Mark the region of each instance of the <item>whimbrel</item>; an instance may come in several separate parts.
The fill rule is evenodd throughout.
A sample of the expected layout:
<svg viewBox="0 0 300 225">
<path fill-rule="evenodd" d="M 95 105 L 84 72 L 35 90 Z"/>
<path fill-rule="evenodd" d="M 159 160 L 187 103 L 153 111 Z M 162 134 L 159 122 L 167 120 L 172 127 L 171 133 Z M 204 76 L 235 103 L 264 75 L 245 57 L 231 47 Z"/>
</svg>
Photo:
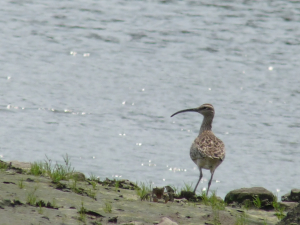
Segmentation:
<svg viewBox="0 0 300 225">
<path fill-rule="evenodd" d="M 208 169 L 211 173 L 211 177 L 208 183 L 207 194 L 208 196 L 208 193 L 214 173 L 216 169 L 222 162 L 225 158 L 225 148 L 224 144 L 220 139 L 216 137 L 212 131 L 212 124 L 214 116 L 214 107 L 210 104 L 206 103 L 208 104 L 204 104 L 197 108 L 189 109 L 182 110 L 175 113 L 170 117 L 172 117 L 177 114 L 185 112 L 198 112 L 204 116 L 203 120 L 198 137 L 194 141 L 190 149 L 190 156 L 194 163 L 199 167 L 200 173 L 199 179 L 197 183 L 193 192 L 195 193 L 199 183 L 203 176 L 202 169 Z"/>
</svg>

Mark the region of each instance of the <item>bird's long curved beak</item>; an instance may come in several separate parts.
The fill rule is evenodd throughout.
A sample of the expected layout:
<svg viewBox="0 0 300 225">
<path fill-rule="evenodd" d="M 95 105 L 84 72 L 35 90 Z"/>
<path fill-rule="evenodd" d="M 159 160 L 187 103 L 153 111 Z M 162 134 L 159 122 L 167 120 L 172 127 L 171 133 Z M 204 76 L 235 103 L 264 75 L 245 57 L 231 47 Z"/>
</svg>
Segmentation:
<svg viewBox="0 0 300 225">
<path fill-rule="evenodd" d="M 193 109 L 188 109 L 182 110 L 177 112 L 170 116 L 172 117 L 176 115 L 177 114 L 185 112 L 197 112 L 197 109 L 195 108 L 191 108 Z"/>
</svg>

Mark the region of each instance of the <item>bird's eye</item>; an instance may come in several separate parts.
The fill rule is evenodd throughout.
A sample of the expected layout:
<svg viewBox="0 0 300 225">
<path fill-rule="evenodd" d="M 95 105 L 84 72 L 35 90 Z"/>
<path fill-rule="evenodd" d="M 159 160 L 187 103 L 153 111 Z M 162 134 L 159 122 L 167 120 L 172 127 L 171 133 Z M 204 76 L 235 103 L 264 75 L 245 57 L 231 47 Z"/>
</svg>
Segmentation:
<svg viewBox="0 0 300 225">
<path fill-rule="evenodd" d="M 207 107 L 202 108 L 205 110 L 207 110 Z"/>
</svg>

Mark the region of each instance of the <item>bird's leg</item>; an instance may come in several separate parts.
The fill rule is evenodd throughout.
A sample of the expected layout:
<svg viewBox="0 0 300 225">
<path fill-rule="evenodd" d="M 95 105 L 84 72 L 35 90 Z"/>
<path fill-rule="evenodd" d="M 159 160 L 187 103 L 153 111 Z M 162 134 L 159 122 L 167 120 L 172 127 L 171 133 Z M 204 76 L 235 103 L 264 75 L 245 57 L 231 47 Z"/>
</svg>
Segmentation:
<svg viewBox="0 0 300 225">
<path fill-rule="evenodd" d="M 193 192 L 195 195 L 196 191 L 196 190 L 201 179 L 202 179 L 203 173 L 202 175 L 202 170 L 203 169 L 199 168 L 200 172 L 199 180 L 198 181 Z"/>
<path fill-rule="evenodd" d="M 208 193 L 211 183 L 214 173 L 214 171 L 211 171 L 211 177 L 208 184 L 208 187 L 206 195 L 208 196 Z"/>
</svg>

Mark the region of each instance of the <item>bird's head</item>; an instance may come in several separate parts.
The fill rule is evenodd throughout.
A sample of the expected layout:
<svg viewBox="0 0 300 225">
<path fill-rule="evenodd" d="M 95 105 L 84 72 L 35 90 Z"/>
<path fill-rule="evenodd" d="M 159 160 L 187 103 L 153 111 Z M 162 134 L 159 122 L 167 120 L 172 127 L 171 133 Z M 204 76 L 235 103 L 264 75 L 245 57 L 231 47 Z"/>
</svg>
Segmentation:
<svg viewBox="0 0 300 225">
<path fill-rule="evenodd" d="M 214 116 L 214 109 L 213 105 L 209 104 L 210 103 L 206 103 L 196 108 L 181 110 L 177 112 L 170 116 L 172 117 L 176 115 L 177 114 L 185 112 L 197 112 L 203 115 L 204 116 Z"/>
</svg>

